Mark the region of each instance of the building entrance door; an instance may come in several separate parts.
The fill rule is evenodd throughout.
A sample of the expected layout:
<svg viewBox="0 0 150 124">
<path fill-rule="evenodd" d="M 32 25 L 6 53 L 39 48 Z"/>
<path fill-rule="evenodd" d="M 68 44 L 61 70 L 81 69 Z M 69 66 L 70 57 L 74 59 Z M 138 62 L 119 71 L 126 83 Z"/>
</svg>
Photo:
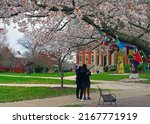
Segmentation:
<svg viewBox="0 0 150 124">
<path fill-rule="evenodd" d="M 99 55 L 97 55 L 97 66 L 99 66 Z"/>
<path fill-rule="evenodd" d="M 107 64 L 107 56 L 104 56 L 104 66 L 108 65 Z"/>
</svg>

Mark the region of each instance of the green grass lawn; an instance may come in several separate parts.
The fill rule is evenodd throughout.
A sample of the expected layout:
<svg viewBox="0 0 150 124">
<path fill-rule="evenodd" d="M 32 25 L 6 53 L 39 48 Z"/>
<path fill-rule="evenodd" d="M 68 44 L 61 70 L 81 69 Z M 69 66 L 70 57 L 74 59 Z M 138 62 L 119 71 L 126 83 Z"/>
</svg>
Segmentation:
<svg viewBox="0 0 150 124">
<path fill-rule="evenodd" d="M 15 73 L 3 72 L 5 73 L 0 73 L 1 74 L 9 75 L 13 75 L 26 76 L 31 76 L 44 77 L 60 77 L 60 73 L 34 73 L 30 74 L 20 73 Z M 65 71 L 64 76 L 70 76 L 75 75 L 75 72 L 66 72 Z"/>
<path fill-rule="evenodd" d="M 129 78 L 129 75 L 110 75 L 110 73 L 101 73 L 99 74 L 92 74 L 92 77 L 91 75 L 90 79 L 95 80 L 99 80 L 112 81 L 117 81 L 122 79 L 126 79 Z"/>
<path fill-rule="evenodd" d="M 143 78 L 147 79 L 149 80 L 145 81 L 146 84 L 150 84 L 150 74 L 140 74 L 140 78 Z"/>
<path fill-rule="evenodd" d="M 53 88 L 43 87 L 13 87 L 1 86 L 0 89 L 0 103 L 8 102 L 21 101 L 25 100 L 38 99 L 49 98 L 68 95 L 73 95 L 74 93 L 74 96 L 76 91 L 75 88 L 63 88 L 57 87 Z M 97 92 L 97 89 L 91 89 L 91 92 Z"/>
<path fill-rule="evenodd" d="M 55 79 L 39 78 L 42 77 L 56 77 L 56 74 L 30 74 L 32 75 L 13 73 L 1 73 L 0 76 L 0 83 L 19 83 L 24 84 L 22 83 L 35 84 L 60 84 L 60 79 Z M 124 79 L 128 79 L 129 77 L 129 75 L 109 75 L 112 73 L 102 73 L 98 74 L 91 74 L 93 75 L 89 78 L 92 80 L 97 80 L 114 81 L 118 81 Z M 150 83 L 150 78 L 150 74 L 140 74 L 140 78 L 144 78 L 149 79 L 149 80 L 144 83 Z M 64 80 L 64 84 L 75 84 L 75 81 L 68 80 Z M 7 74 L 15 76 L 15 75 L 18 76 L 24 76 L 22 77 L 14 77 L 6 76 L 2 76 L 3 74 Z M 67 76 L 72 75 L 74 75 L 74 72 L 67 72 L 66 74 Z M 25 76 L 30 76 L 30 78 L 29 78 Z"/>
<path fill-rule="evenodd" d="M 20 84 L 18 83 L 23 84 L 60 84 L 60 79 L 48 79 L 38 78 L 34 78 L 20 77 L 16 77 L 2 76 L 0 74 L 0 83 L 10 83 L 8 84 L 13 83 Z M 76 84 L 75 81 L 68 80 L 64 80 L 64 84 Z"/>
<path fill-rule="evenodd" d="M 60 79 L 51 79 L 47 78 L 33 77 L 32 76 L 30 77 L 25 76 L 19 77 L 18 76 L 17 78 L 18 74 L 16 74 L 16 78 L 14 74 L 13 77 L 9 76 L 10 75 L 6 76 L 8 75 L 4 76 L 3 74 L 3 77 L 0 73 L 0 84 L 5 84 L 3 83 L 10 84 L 60 84 Z M 74 80 L 64 80 L 64 84 L 71 85 L 76 85 L 76 81 Z"/>
<path fill-rule="evenodd" d="M 0 100 L 1 104 L 3 102 L 10 102 L 26 100 L 37 99 L 49 98 L 53 97 L 62 96 L 66 95 L 75 94 L 75 89 L 71 88 L 66 88 L 62 89 L 58 88 L 53 88 L 37 87 L 0 87 Z"/>
<path fill-rule="evenodd" d="M 112 81 L 118 81 L 124 79 L 128 79 L 129 77 L 129 75 L 110 75 L 110 73 L 102 73 L 98 74 L 93 74 L 90 78 L 90 79 L 95 80 L 99 80 Z M 149 80 L 145 82 L 147 83 L 150 83 L 150 74 L 140 74 L 140 78 L 144 78 Z"/>
</svg>

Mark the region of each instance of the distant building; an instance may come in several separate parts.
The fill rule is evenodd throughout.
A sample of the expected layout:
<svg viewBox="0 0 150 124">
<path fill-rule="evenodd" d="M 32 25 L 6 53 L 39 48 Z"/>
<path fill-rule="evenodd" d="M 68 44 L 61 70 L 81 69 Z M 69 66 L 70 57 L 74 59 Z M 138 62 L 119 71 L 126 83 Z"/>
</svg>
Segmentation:
<svg viewBox="0 0 150 124">
<path fill-rule="evenodd" d="M 26 62 L 27 62 L 25 58 L 20 57 L 16 57 L 9 49 L 8 47 L 2 47 L 4 48 L 0 48 L 0 71 L 6 71 L 19 72 L 17 73 L 22 72 L 24 72 L 24 66 Z"/>
<path fill-rule="evenodd" d="M 88 68 L 90 68 L 92 72 L 97 72 L 95 71 L 103 72 L 103 67 L 106 66 L 117 66 L 118 60 L 118 53 L 119 52 L 115 51 L 111 54 L 109 51 L 108 47 L 103 48 L 99 46 L 99 47 L 93 50 L 91 50 L 85 51 L 87 50 L 78 51 L 76 55 L 76 64 L 78 65 L 87 64 Z M 124 57 L 124 63 L 128 64 L 126 63 L 128 63 L 128 58 L 126 54 Z"/>
</svg>

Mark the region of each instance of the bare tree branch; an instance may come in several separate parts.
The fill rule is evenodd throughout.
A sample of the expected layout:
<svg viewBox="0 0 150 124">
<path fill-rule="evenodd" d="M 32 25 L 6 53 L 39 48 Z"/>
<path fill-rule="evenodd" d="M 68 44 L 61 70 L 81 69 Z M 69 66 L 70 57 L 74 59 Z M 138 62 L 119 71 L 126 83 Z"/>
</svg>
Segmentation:
<svg viewBox="0 0 150 124">
<path fill-rule="evenodd" d="M 128 23 L 132 25 L 145 31 L 145 33 L 146 33 L 150 32 L 150 30 L 147 29 L 149 28 L 145 28 L 141 26 L 131 22 Z M 149 25 L 150 25 L 150 24 L 149 23 Z M 148 25 L 148 27 L 149 27 L 149 26 Z"/>
</svg>

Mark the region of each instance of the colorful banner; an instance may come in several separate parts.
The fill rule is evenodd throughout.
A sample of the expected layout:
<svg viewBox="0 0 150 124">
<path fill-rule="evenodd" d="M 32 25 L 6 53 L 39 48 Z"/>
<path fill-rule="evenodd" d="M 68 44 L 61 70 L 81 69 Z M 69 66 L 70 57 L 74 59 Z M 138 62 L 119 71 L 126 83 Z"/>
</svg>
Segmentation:
<svg viewBox="0 0 150 124">
<path fill-rule="evenodd" d="M 101 36 L 103 36 L 103 32 L 97 28 L 96 28 L 100 35 Z"/>
<path fill-rule="evenodd" d="M 133 50 L 129 50 L 129 54 L 127 54 L 133 56 Z"/>
<path fill-rule="evenodd" d="M 123 74 L 124 72 L 124 59 L 122 58 L 124 58 L 122 54 L 123 53 L 119 53 L 118 57 L 117 70 L 119 74 Z"/>
<path fill-rule="evenodd" d="M 135 60 L 135 61 L 139 62 L 143 62 L 143 61 L 137 49 L 136 48 L 134 56 Z"/>
<path fill-rule="evenodd" d="M 101 36 L 106 36 L 106 33 L 97 28 L 96 28 L 100 35 Z"/>
<path fill-rule="evenodd" d="M 105 40 L 103 43 L 103 46 L 108 46 L 108 44 Z"/>
<path fill-rule="evenodd" d="M 115 43 L 121 50 L 125 48 L 125 44 L 118 39 L 117 39 L 114 41 Z"/>
<path fill-rule="evenodd" d="M 148 52 L 147 55 L 147 63 L 150 63 L 150 52 Z"/>
<path fill-rule="evenodd" d="M 103 35 L 102 31 L 99 31 L 98 29 L 98 31 L 101 37 L 102 35 L 103 37 Z"/>
<path fill-rule="evenodd" d="M 105 40 L 107 43 L 109 41 L 110 37 L 107 33 Z"/>
<path fill-rule="evenodd" d="M 133 50 L 136 48 L 128 45 L 126 47 L 126 54 L 129 55 L 133 55 Z M 131 54 L 131 52 L 132 52 L 132 53 Z"/>
</svg>

